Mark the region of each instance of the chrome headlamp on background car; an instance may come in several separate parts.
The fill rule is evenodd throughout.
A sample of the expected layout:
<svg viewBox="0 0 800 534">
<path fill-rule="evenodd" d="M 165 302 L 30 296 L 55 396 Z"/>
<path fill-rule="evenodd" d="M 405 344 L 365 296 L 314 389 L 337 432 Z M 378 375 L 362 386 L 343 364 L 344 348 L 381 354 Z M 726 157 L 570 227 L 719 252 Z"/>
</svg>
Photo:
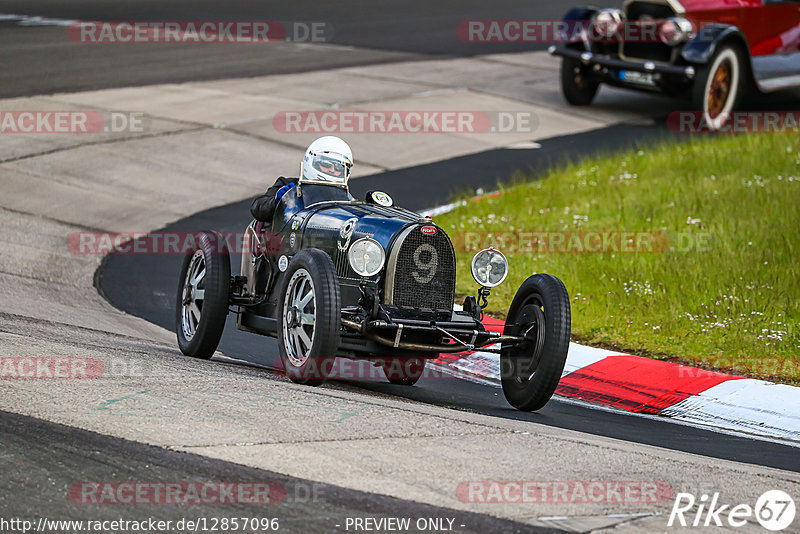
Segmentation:
<svg viewBox="0 0 800 534">
<path fill-rule="evenodd" d="M 492 288 L 501 284 L 505 279 L 508 273 L 508 262 L 505 256 L 498 250 L 492 248 L 488 248 L 476 253 L 471 263 L 471 271 L 474 278 L 483 288 Z"/>
<path fill-rule="evenodd" d="M 675 46 L 689 40 L 694 32 L 694 26 L 690 21 L 684 18 L 670 18 L 665 21 L 659 26 L 658 35 L 661 42 L 670 46 Z"/>
<path fill-rule="evenodd" d="M 376 241 L 370 238 L 365 237 L 354 242 L 351 246 L 348 252 L 348 258 L 350 265 L 359 276 L 366 277 L 374 276 L 383 268 L 385 261 L 385 252 L 382 246 Z"/>
<path fill-rule="evenodd" d="M 615 35 L 621 26 L 624 16 L 623 12 L 617 9 L 602 9 L 593 16 L 594 35 L 609 38 Z"/>
</svg>

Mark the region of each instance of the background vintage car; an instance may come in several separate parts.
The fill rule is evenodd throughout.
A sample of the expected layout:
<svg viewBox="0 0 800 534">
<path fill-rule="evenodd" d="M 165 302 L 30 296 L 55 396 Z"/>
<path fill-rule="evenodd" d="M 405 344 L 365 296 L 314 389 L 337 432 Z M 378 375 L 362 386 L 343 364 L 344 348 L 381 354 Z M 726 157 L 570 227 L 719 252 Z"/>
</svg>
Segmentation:
<svg viewBox="0 0 800 534">
<path fill-rule="evenodd" d="M 714 127 L 720 127 L 726 114 L 734 110 L 751 89 L 769 92 L 800 85 L 800 0 L 742 0 L 735 2 L 724 0 L 628 0 L 622 10 L 585 7 L 573 9 L 565 17 L 565 22 L 594 24 L 594 29 L 579 39 L 552 47 L 550 52 L 562 57 L 562 90 L 567 101 L 574 105 L 590 105 L 601 83 L 691 97 L 696 109 L 703 112 L 705 121 Z M 650 38 L 653 33 L 629 31 L 641 25 L 655 26 L 656 39 Z"/>
</svg>

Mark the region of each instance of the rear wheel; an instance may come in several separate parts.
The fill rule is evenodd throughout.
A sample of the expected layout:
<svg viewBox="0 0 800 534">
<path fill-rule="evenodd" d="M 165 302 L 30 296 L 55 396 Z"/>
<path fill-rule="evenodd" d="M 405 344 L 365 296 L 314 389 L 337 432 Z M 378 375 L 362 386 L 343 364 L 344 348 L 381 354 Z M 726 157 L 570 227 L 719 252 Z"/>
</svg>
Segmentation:
<svg viewBox="0 0 800 534">
<path fill-rule="evenodd" d="M 501 381 L 504 394 L 509 403 L 521 411 L 534 411 L 543 407 L 551 398 L 559 382 L 565 366 L 571 331 L 571 315 L 569 297 L 563 283 L 556 277 L 546 274 L 537 274 L 530 277 L 523 283 L 515 296 L 508 313 L 504 335 L 526 336 L 527 340 L 522 344 L 503 343 L 501 353 Z"/>
<path fill-rule="evenodd" d="M 219 233 L 203 232 L 195 235 L 195 248 L 185 256 L 181 272 L 176 305 L 176 332 L 180 350 L 186 355 L 206 359 L 211 358 L 219 344 L 227 316 L 230 285 L 230 258 L 225 242 Z"/>
<path fill-rule="evenodd" d="M 576 106 L 587 106 L 592 103 L 598 91 L 600 83 L 591 76 L 589 68 L 584 65 L 579 61 L 571 58 L 563 58 L 561 69 L 561 86 L 563 95 L 569 104 Z"/>
<path fill-rule="evenodd" d="M 293 258 L 285 273 L 280 293 L 281 297 L 278 316 L 278 343 L 280 355 L 288 377 L 296 383 L 315 386 L 320 384 L 331 375 L 340 340 L 339 328 L 341 316 L 341 301 L 338 278 L 332 261 L 326 253 L 318 249 L 304 249 Z"/>
<path fill-rule="evenodd" d="M 745 91 L 745 65 L 741 54 L 737 48 L 732 46 L 723 46 L 715 54 L 709 64 L 699 68 L 692 94 L 693 107 L 702 113 L 702 122 L 704 126 L 712 130 L 719 130 L 725 127 L 730 121 L 730 115 L 737 107 Z"/>
</svg>

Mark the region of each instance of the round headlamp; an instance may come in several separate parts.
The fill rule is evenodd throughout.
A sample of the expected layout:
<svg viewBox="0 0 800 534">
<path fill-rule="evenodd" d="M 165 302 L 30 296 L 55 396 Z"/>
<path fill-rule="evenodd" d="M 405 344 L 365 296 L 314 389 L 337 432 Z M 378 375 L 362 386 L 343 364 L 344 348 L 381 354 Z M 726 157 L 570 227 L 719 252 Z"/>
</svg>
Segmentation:
<svg viewBox="0 0 800 534">
<path fill-rule="evenodd" d="M 684 18 L 670 18 L 665 21 L 659 26 L 658 35 L 662 43 L 671 46 L 675 46 L 688 40 L 691 36 L 694 30 L 693 24 L 688 20 Z"/>
<path fill-rule="evenodd" d="M 501 284 L 505 279 L 508 273 L 508 262 L 505 256 L 499 251 L 493 248 L 489 248 L 476 253 L 471 262 L 471 271 L 474 278 L 482 287 L 492 288 Z"/>
<path fill-rule="evenodd" d="M 609 38 L 615 35 L 621 26 L 623 19 L 623 12 L 617 9 L 602 9 L 595 14 L 593 19 L 595 30 L 595 34 L 602 37 Z"/>
<path fill-rule="evenodd" d="M 383 248 L 378 242 L 373 239 L 365 237 L 354 242 L 350 247 L 348 253 L 348 260 L 351 267 L 359 276 L 366 277 L 374 276 L 383 268 L 385 261 L 385 253 Z"/>
</svg>

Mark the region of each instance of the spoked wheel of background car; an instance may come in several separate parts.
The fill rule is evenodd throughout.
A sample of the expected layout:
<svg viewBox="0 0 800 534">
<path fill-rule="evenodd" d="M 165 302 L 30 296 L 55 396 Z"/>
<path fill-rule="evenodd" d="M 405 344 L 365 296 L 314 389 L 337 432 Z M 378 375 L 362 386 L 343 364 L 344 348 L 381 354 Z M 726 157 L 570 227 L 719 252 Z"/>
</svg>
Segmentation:
<svg viewBox="0 0 800 534">
<path fill-rule="evenodd" d="M 230 263 L 229 254 L 223 238 L 220 234 L 209 232 L 202 232 L 194 236 L 194 249 L 186 254 L 181 271 L 176 308 L 176 331 L 180 350 L 186 355 L 206 359 L 211 358 L 219 343 L 225 323 L 227 313 L 230 287 Z"/>
<path fill-rule="evenodd" d="M 383 366 L 384 372 L 389 382 L 395 385 L 412 386 L 420 379 L 423 374 L 425 367 L 425 359 L 420 357 L 415 357 L 403 357 L 391 358 L 384 361 Z"/>
<path fill-rule="evenodd" d="M 504 394 L 509 403 L 521 411 L 534 411 L 543 407 L 552 396 L 559 382 L 566 362 L 571 330 L 571 315 L 569 297 L 564 284 L 556 277 L 546 274 L 537 274 L 528 278 L 517 292 L 509 310 L 503 335 L 526 336 L 524 344 L 513 346 L 509 343 L 503 343 L 501 353 L 501 381 Z"/>
<path fill-rule="evenodd" d="M 577 106 L 587 106 L 592 103 L 598 91 L 600 84 L 591 75 L 588 67 L 584 66 L 580 61 L 565 57 L 562 61 L 561 72 L 561 84 L 563 95 L 569 104 Z"/>
<path fill-rule="evenodd" d="M 279 351 L 288 377 L 294 382 L 309 385 L 319 385 L 331 374 L 340 340 L 339 328 L 341 317 L 341 301 L 338 278 L 332 261 L 326 253 L 318 249 L 306 249 L 294 256 L 286 270 L 279 295 L 280 301 L 278 315 L 278 341 Z"/>
<path fill-rule="evenodd" d="M 745 79 L 746 66 L 738 49 L 731 46 L 723 46 L 715 54 L 709 64 L 698 69 L 692 98 L 695 109 L 702 113 L 702 125 L 712 130 L 719 130 L 726 126 L 730 119 L 730 115 L 737 107 L 745 91 L 746 86 Z"/>
</svg>

